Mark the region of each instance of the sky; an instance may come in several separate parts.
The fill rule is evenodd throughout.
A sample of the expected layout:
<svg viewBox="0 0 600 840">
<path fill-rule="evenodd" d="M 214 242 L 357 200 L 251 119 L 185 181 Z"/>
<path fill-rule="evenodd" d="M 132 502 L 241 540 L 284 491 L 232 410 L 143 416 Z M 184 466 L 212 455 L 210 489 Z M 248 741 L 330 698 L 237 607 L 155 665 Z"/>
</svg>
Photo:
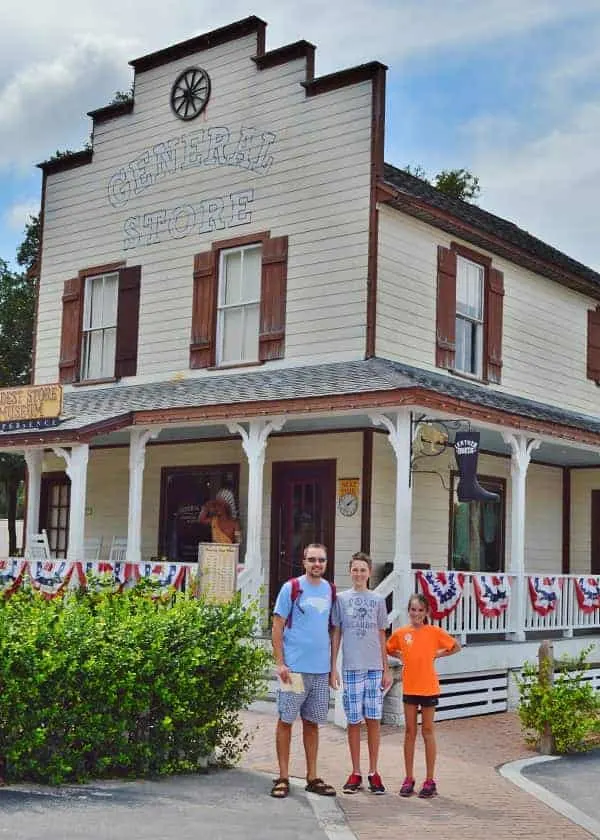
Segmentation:
<svg viewBox="0 0 600 840">
<path fill-rule="evenodd" d="M 305 38 L 316 45 L 316 76 L 377 59 L 388 66 L 386 113 L 386 161 L 399 166 L 421 166 L 431 177 L 441 170 L 464 167 L 478 176 L 482 190 L 478 205 L 513 222 L 580 261 L 600 271 L 598 196 L 600 189 L 600 0 L 327 0 L 258 0 L 251 4 L 239 1 L 175 0 L 160 4 L 139 0 L 2 0 L 0 31 L 0 257 L 12 265 L 29 215 L 39 210 L 41 174 L 36 165 L 58 150 L 83 148 L 92 125 L 85 113 L 108 103 L 116 91 L 129 91 L 133 77 L 128 61 L 255 13 L 267 23 L 267 50 Z"/>
</svg>

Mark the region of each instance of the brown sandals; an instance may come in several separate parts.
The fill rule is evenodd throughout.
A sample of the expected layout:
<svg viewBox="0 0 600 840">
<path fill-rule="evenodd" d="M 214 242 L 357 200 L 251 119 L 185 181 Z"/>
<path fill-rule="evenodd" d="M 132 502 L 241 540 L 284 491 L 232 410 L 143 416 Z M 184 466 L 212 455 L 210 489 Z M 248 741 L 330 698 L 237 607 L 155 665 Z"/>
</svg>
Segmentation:
<svg viewBox="0 0 600 840">
<path fill-rule="evenodd" d="M 315 778 L 307 782 L 305 789 L 308 792 L 314 793 L 323 796 L 336 796 L 336 790 L 330 785 L 324 782 L 324 780 L 320 778 Z"/>
<path fill-rule="evenodd" d="M 274 780 L 270 795 L 275 798 L 279 798 L 281 799 L 286 798 L 289 794 L 290 787 L 289 783 L 289 779 L 285 778 L 279 778 Z"/>
</svg>

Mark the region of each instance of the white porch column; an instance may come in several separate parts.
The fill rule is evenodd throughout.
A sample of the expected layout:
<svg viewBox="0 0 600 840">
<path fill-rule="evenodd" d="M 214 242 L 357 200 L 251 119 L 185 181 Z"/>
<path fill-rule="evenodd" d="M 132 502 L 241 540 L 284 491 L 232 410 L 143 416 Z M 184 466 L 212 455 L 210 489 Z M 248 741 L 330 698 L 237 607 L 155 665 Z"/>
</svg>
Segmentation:
<svg viewBox="0 0 600 840">
<path fill-rule="evenodd" d="M 411 420 L 411 412 L 405 408 L 401 408 L 390 416 L 381 414 L 370 414 L 373 424 L 384 426 L 388 432 L 388 440 L 394 451 L 396 462 L 395 527 L 394 573 L 398 581 L 398 585 L 395 589 L 394 610 L 394 625 L 403 613 L 412 591 L 411 542 L 412 520 L 412 490 L 410 478 L 412 437 Z"/>
<path fill-rule="evenodd" d="M 149 440 L 157 437 L 160 432 L 160 428 L 144 429 L 137 429 L 133 428 L 130 433 L 129 460 L 129 485 L 126 563 L 141 563 L 141 537 L 142 515 L 143 475 L 145 464 L 145 455 L 146 445 Z"/>
<path fill-rule="evenodd" d="M 24 453 L 27 469 L 26 519 L 26 524 L 25 547 L 29 546 L 31 536 L 39 531 L 40 502 L 42 469 L 43 455 L 43 449 L 26 448 Z"/>
<path fill-rule="evenodd" d="M 512 637 L 518 641 L 523 641 L 525 636 L 526 581 L 525 576 L 525 534 L 526 512 L 526 480 L 528 467 L 531 459 L 531 453 L 540 446 L 542 440 L 529 438 L 524 435 L 505 432 L 501 434 L 504 440 L 511 448 L 511 544 L 509 564 L 509 573 L 516 575 L 516 582 L 513 591 L 514 608 L 512 612 L 515 622 L 515 631 Z"/>
<path fill-rule="evenodd" d="M 246 427 L 240 423 L 227 424 L 228 430 L 233 434 L 240 434 L 242 441 L 242 445 L 248 461 L 249 471 L 245 568 L 238 582 L 243 594 L 244 599 L 257 597 L 260 587 L 264 581 L 264 574 L 261 549 L 264 467 L 267 438 L 271 432 L 281 430 L 286 418 L 278 417 L 267 420 L 262 419 L 249 421 Z"/>
<path fill-rule="evenodd" d="M 89 447 L 87 443 L 72 446 L 70 452 L 60 447 L 53 447 L 54 452 L 65 460 L 66 466 L 66 473 L 71 480 L 70 495 L 69 534 L 67 557 L 68 561 L 80 561 L 84 559 L 85 512 L 86 502 L 87 480 L 87 469 L 89 454 Z"/>
</svg>

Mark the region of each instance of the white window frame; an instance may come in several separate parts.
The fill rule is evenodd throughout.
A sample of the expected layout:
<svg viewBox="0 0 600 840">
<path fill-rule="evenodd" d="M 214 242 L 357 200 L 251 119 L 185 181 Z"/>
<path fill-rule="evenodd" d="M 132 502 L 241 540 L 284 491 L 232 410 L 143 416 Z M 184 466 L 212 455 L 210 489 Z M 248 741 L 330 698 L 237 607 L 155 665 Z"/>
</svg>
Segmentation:
<svg viewBox="0 0 600 840">
<path fill-rule="evenodd" d="M 246 330 L 246 312 L 251 307 L 258 307 L 260 323 L 260 286 L 261 278 L 259 269 L 258 285 L 259 295 L 256 299 L 249 299 L 231 304 L 224 303 L 225 291 L 225 263 L 229 254 L 241 253 L 241 271 L 243 277 L 244 265 L 244 254 L 250 251 L 258 251 L 260 258 L 258 265 L 262 265 L 262 243 L 253 243 L 248 245 L 221 250 L 219 256 L 218 295 L 217 308 L 217 327 L 216 360 L 217 365 L 232 365 L 258 362 L 258 329 L 256 336 L 256 352 L 253 358 L 224 359 L 225 320 L 228 311 L 242 310 L 242 331 Z M 245 341 L 243 337 L 240 346 L 244 347 Z"/>
<path fill-rule="evenodd" d="M 100 274 L 90 275 L 85 278 L 81 347 L 81 381 L 93 381 L 98 379 L 111 378 L 115 375 L 118 309 L 119 271 L 113 271 Z M 111 317 L 106 322 L 102 312 L 100 324 L 92 327 L 91 322 L 93 314 L 91 310 L 91 301 L 92 289 L 95 283 L 102 282 L 103 290 L 107 280 L 115 278 L 114 321 Z M 102 333 L 102 347 L 100 371 L 90 375 L 89 339 L 93 333 Z M 106 339 L 109 333 L 114 333 L 113 351 L 109 353 L 106 347 Z M 104 303 L 104 293 L 102 299 Z"/>
<path fill-rule="evenodd" d="M 458 254 L 456 271 L 457 283 L 456 312 L 456 337 L 455 362 L 454 369 L 462 374 L 476 378 L 481 379 L 483 375 L 484 347 L 485 333 L 485 266 L 480 263 Z M 470 265 L 478 269 L 480 277 L 481 303 L 480 316 L 478 317 L 468 312 L 461 312 L 458 294 L 458 288 L 460 280 L 461 265 Z M 475 348 L 471 366 L 461 365 L 460 357 L 465 355 L 459 351 L 459 321 L 465 323 L 470 327 L 473 343 Z"/>
</svg>

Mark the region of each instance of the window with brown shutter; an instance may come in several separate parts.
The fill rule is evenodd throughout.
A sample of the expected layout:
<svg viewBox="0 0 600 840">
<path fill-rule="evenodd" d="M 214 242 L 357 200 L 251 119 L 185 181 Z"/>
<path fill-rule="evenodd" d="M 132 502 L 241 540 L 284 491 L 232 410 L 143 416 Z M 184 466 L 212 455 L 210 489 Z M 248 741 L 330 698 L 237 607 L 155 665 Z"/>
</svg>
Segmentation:
<svg viewBox="0 0 600 840">
<path fill-rule="evenodd" d="M 499 269 L 491 268 L 489 270 L 486 292 L 485 331 L 486 329 L 484 378 L 493 383 L 500 383 L 502 370 L 502 344 L 503 322 L 504 276 Z"/>
<path fill-rule="evenodd" d="M 194 261 L 194 277 L 190 368 L 257 364 L 268 360 L 282 358 L 284 354 L 288 240 L 286 236 L 273 238 L 266 232 L 214 243 L 211 250 L 196 255 Z"/>
<path fill-rule="evenodd" d="M 436 366 L 449 369 L 454 369 L 455 356 L 456 302 L 456 253 L 452 250 L 438 245 L 437 298 L 436 325 Z"/>
<path fill-rule="evenodd" d="M 285 340 L 287 265 L 288 239 L 286 235 L 267 240 L 263 244 L 261 286 L 259 349 L 259 357 L 261 361 L 283 358 L 284 354 Z"/>
<path fill-rule="evenodd" d="M 217 255 L 213 250 L 197 254 L 194 258 L 192 324 L 192 331 L 190 347 L 190 368 L 194 369 L 212 367 L 215 363 L 216 330 L 217 282 Z"/>
<path fill-rule="evenodd" d="M 588 310 L 587 358 L 587 377 L 600 385 L 600 306 L 597 306 L 595 310 Z"/>
<path fill-rule="evenodd" d="M 119 270 L 115 366 L 115 376 L 118 378 L 126 376 L 135 376 L 137 369 L 138 340 L 139 326 L 139 311 L 141 280 L 141 266 L 133 266 Z"/>
<path fill-rule="evenodd" d="M 62 300 L 62 311 L 61 342 L 59 364 L 59 382 L 64 383 L 71 383 L 79 380 L 80 362 L 83 291 L 83 277 L 76 277 L 65 282 Z"/>
<path fill-rule="evenodd" d="M 141 268 L 137 266 L 127 268 L 120 262 L 81 270 L 76 278 L 65 282 L 63 300 L 59 378 L 62 383 L 89 382 L 135 375 L 137 367 Z"/>
</svg>

